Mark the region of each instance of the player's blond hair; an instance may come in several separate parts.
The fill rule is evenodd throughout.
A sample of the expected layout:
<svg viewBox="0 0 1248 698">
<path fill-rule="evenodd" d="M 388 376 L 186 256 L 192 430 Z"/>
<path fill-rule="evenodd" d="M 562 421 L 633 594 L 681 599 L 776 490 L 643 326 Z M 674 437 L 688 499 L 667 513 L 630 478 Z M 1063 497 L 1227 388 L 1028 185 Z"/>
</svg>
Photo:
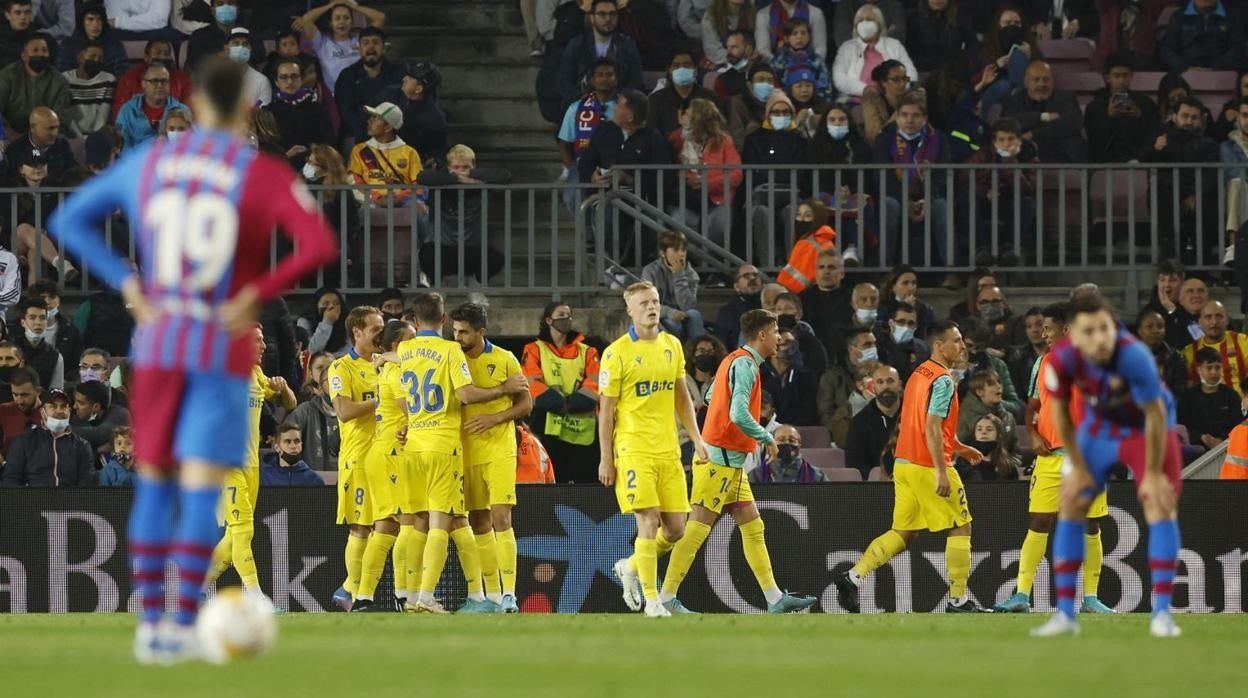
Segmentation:
<svg viewBox="0 0 1248 698">
<path fill-rule="evenodd" d="M 469 146 L 462 144 L 458 144 L 448 149 L 445 159 L 448 164 L 452 161 L 466 161 L 475 166 L 476 162 L 476 157 L 475 153 Z"/>
<path fill-rule="evenodd" d="M 374 314 L 381 315 L 381 311 L 374 306 L 365 305 L 355 307 L 349 312 L 345 322 L 345 327 L 354 342 L 354 331 L 365 327 L 367 317 Z"/>
<path fill-rule="evenodd" d="M 657 289 L 654 284 L 648 281 L 639 281 L 630 285 L 624 290 L 623 297 L 626 302 L 633 296 L 644 291 L 651 290 L 655 291 L 657 294 Z"/>
</svg>

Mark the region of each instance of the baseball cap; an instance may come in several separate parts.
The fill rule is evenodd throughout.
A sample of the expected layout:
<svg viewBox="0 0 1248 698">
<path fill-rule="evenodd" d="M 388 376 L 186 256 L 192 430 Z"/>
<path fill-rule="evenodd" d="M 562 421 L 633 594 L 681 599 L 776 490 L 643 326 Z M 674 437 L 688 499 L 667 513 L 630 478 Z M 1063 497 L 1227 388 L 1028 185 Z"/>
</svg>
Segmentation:
<svg viewBox="0 0 1248 698">
<path fill-rule="evenodd" d="M 89 165 L 100 166 L 107 164 L 115 145 L 113 138 L 105 131 L 98 131 L 88 135 L 85 140 L 84 151 L 85 164 Z"/>
<path fill-rule="evenodd" d="M 43 401 L 46 403 L 51 403 L 57 401 L 62 401 L 66 404 L 72 404 L 66 392 L 60 389 L 52 389 L 47 392 Z"/>
<path fill-rule="evenodd" d="M 232 38 L 238 36 L 243 36 L 250 37 L 251 32 L 248 28 L 239 26 L 235 26 L 237 27 L 232 28 L 229 35 L 231 39 Z"/>
<path fill-rule="evenodd" d="M 802 82 L 806 82 L 815 83 L 815 77 L 814 73 L 810 68 L 802 67 L 788 71 L 785 77 L 785 87 L 790 88 L 795 85 Z"/>
<path fill-rule="evenodd" d="M 396 130 L 401 129 L 404 121 L 402 112 L 397 106 L 390 102 L 383 102 L 374 107 L 365 107 L 365 111 L 370 115 L 381 119 Z"/>
<path fill-rule="evenodd" d="M 440 83 L 441 78 L 440 73 L 435 64 L 425 59 L 416 59 L 405 64 L 405 74 L 415 79 L 423 84 L 426 90 L 430 91 L 435 90 Z"/>
</svg>

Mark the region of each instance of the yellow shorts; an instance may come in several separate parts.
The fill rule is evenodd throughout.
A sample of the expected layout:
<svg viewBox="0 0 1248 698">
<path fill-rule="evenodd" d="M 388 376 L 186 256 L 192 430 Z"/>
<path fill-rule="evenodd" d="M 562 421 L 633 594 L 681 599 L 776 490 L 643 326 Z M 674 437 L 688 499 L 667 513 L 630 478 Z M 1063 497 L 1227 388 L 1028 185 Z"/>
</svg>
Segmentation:
<svg viewBox="0 0 1248 698">
<path fill-rule="evenodd" d="M 397 468 L 399 473 L 398 509 L 400 514 L 409 514 L 429 511 L 429 492 L 427 475 L 424 470 L 418 467 L 416 454 L 399 451 Z"/>
<path fill-rule="evenodd" d="M 936 469 L 908 463 L 895 462 L 894 467 L 895 502 L 892 529 L 906 531 L 926 529 L 935 532 L 943 531 L 962 526 L 972 521 L 963 484 L 956 470 L 950 466 L 946 471 L 950 485 L 950 494 L 943 498 L 936 493 Z"/>
<path fill-rule="evenodd" d="M 616 462 L 616 477 L 615 488 L 617 499 L 622 513 L 631 513 L 638 510 L 658 507 L 663 513 L 689 513 L 690 508 L 684 469 L 678 457 L 632 456 Z"/>
<path fill-rule="evenodd" d="M 485 464 L 466 466 L 464 477 L 465 481 L 464 494 L 466 508 L 470 511 L 485 510 L 496 505 L 514 506 L 516 502 L 516 460 L 512 458 L 492 461 Z"/>
<path fill-rule="evenodd" d="M 406 470 L 402 451 L 393 446 L 381 447 L 377 441 L 368 452 L 364 460 L 364 469 L 367 486 L 367 495 L 371 498 L 374 520 L 392 518 L 400 512 L 402 470 Z"/>
<path fill-rule="evenodd" d="M 258 499 L 259 489 L 259 469 L 250 467 L 228 469 L 223 484 L 221 504 L 218 513 L 218 524 L 227 525 L 254 521 L 255 505 Z"/>
<path fill-rule="evenodd" d="M 371 526 L 375 521 L 372 498 L 370 494 L 364 464 L 357 462 L 349 462 L 338 470 L 338 500 L 337 523 L 343 524 Z"/>
<path fill-rule="evenodd" d="M 447 513 L 454 515 L 467 515 L 464 499 L 464 474 L 462 462 L 462 450 L 452 454 L 425 452 L 408 454 L 409 465 L 416 471 L 416 476 L 425 480 L 427 497 L 426 503 L 427 511 Z"/>
<path fill-rule="evenodd" d="M 693 473 L 693 485 L 690 500 L 693 504 L 701 506 L 718 514 L 726 506 L 738 503 L 753 502 L 754 498 L 744 468 L 734 468 L 711 463 L 700 462 L 695 459 L 692 469 Z"/>
<path fill-rule="evenodd" d="M 1052 455 L 1048 456 L 1037 456 L 1030 481 L 1029 502 L 1028 513 L 1050 514 L 1058 512 L 1063 468 L 1066 459 L 1064 455 Z M 1107 491 L 1102 491 L 1092 502 L 1087 514 L 1088 518 L 1099 518 L 1108 516 Z"/>
</svg>

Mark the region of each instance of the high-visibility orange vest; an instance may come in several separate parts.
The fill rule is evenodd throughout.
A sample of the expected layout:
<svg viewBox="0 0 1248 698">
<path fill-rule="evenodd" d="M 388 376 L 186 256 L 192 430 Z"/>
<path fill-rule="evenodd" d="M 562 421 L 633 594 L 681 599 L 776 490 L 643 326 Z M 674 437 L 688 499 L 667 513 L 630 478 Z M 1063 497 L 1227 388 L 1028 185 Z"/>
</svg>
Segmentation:
<svg viewBox="0 0 1248 698">
<path fill-rule="evenodd" d="M 837 233 L 831 226 L 825 225 L 798 240 L 791 253 L 788 263 L 780 272 L 776 281 L 793 293 L 799 294 L 814 283 L 818 255 L 826 250 L 836 248 Z"/>
<path fill-rule="evenodd" d="M 1227 452 L 1220 474 L 1220 479 L 1237 480 L 1248 480 L 1248 423 L 1237 425 L 1230 433 Z"/>
<path fill-rule="evenodd" d="M 933 383 L 939 378 L 950 375 L 949 369 L 932 360 L 928 360 L 915 368 L 906 383 L 895 451 L 895 457 L 916 465 L 935 467 L 926 440 L 926 424 Z M 960 406 L 955 385 L 949 412 L 942 423 L 945 463 L 947 467 L 953 467 L 957 425 Z"/>
<path fill-rule="evenodd" d="M 553 483 L 555 479 L 553 468 L 546 450 L 539 440 L 527 426 L 519 425 L 517 429 L 517 466 L 516 483 L 545 484 Z"/>
<path fill-rule="evenodd" d="M 721 362 L 714 379 L 711 399 L 702 431 L 703 439 L 707 445 L 740 453 L 754 453 L 758 442 L 747 435 L 731 420 L 730 409 L 732 398 L 732 388 L 730 375 L 732 365 L 737 358 L 746 357 L 753 363 L 753 356 L 748 349 L 743 347 L 732 352 Z M 761 382 L 755 368 L 755 379 L 750 398 L 750 413 L 756 421 L 761 417 Z"/>
</svg>

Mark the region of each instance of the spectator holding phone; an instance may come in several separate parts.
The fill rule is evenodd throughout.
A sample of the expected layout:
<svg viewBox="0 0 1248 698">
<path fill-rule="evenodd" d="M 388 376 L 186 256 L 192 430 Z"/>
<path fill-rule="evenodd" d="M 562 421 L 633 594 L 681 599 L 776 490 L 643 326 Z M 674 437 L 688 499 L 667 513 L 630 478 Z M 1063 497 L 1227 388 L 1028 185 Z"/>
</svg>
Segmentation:
<svg viewBox="0 0 1248 698">
<path fill-rule="evenodd" d="M 1098 90 L 1084 112 L 1084 125 L 1090 149 L 1091 161 L 1101 163 L 1118 163 L 1133 160 L 1146 146 L 1158 123 L 1157 105 L 1145 94 L 1132 91 L 1130 85 L 1134 75 L 1132 59 L 1130 53 L 1114 53 L 1106 59 L 1104 76 L 1106 87 Z"/>
</svg>

